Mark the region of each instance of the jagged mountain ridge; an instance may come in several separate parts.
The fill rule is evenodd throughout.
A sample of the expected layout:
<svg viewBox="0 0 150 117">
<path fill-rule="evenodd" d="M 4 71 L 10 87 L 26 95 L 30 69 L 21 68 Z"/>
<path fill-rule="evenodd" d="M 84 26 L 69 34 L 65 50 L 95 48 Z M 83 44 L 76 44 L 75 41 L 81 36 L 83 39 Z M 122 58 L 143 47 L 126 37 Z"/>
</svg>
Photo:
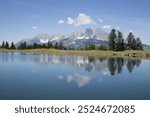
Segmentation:
<svg viewBox="0 0 150 117">
<path fill-rule="evenodd" d="M 102 45 L 106 45 L 108 44 L 107 40 L 108 34 L 104 31 L 100 29 L 92 29 L 88 28 L 84 30 L 79 30 L 75 31 L 72 33 L 67 35 L 63 35 L 59 33 L 53 35 L 49 35 L 45 33 L 37 35 L 35 37 L 27 39 L 24 39 L 18 42 L 16 45 L 19 46 L 20 43 L 25 42 L 29 45 L 33 45 L 34 43 L 41 44 L 46 44 L 50 41 L 53 45 L 54 44 L 57 42 L 59 43 L 60 42 L 67 48 L 72 48 L 76 49 L 83 48 L 87 45 L 91 44 L 95 44 L 97 46 Z"/>
<path fill-rule="evenodd" d="M 46 44 L 50 41 L 53 45 L 57 42 L 59 43 L 60 41 L 66 48 L 70 48 L 77 49 L 84 48 L 87 46 L 85 45 L 94 44 L 97 46 L 103 45 L 108 46 L 108 33 L 107 33 L 104 31 L 100 29 L 94 29 L 88 28 L 84 30 L 78 30 L 71 33 L 72 34 L 63 35 L 59 33 L 53 35 L 49 35 L 45 33 L 37 35 L 36 36 L 32 38 L 24 39 L 20 41 L 16 44 L 16 48 L 17 47 L 21 44 L 19 43 L 25 42 L 29 45 L 33 45 L 34 43 L 41 44 Z M 150 46 L 146 44 L 143 44 L 144 51 L 145 50 L 150 50 Z"/>
</svg>

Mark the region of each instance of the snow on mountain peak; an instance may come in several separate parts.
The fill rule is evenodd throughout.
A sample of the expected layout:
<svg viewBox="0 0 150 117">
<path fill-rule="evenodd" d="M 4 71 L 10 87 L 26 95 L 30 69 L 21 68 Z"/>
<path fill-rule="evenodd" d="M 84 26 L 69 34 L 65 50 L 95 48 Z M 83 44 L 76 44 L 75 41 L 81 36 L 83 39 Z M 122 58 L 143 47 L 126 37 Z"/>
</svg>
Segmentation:
<svg viewBox="0 0 150 117">
<path fill-rule="evenodd" d="M 43 40 L 44 39 L 40 39 L 40 42 L 43 43 L 48 43 L 49 39 Z"/>
<path fill-rule="evenodd" d="M 94 30 L 90 28 L 88 28 L 84 30 L 79 30 L 72 33 L 71 33 L 70 37 L 74 39 L 94 39 L 103 40 L 107 40 L 107 36 L 108 34 L 104 31 L 100 29 L 96 29 Z"/>
<path fill-rule="evenodd" d="M 96 44 L 105 43 L 105 45 L 107 40 L 108 34 L 106 32 L 100 29 L 94 29 L 88 28 L 84 30 L 78 30 L 73 32 L 73 33 L 65 35 L 63 35 L 59 33 L 53 35 L 49 35 L 45 33 L 37 35 L 35 37 L 18 42 L 18 46 L 19 44 L 19 43 L 23 42 L 27 42 L 28 45 L 33 45 L 34 43 L 41 44 L 45 44 L 49 42 L 49 41 L 53 43 L 51 44 L 55 44 L 57 42 L 62 42 L 65 47 L 78 48 L 83 47 L 87 44 L 91 44 L 89 43 Z"/>
</svg>

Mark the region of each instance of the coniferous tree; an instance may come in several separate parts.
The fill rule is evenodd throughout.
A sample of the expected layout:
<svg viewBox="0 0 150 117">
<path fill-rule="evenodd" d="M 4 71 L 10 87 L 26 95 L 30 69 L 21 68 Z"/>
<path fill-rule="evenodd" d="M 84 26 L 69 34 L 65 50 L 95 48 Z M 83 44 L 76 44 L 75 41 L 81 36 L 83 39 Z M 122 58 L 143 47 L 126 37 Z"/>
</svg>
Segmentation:
<svg viewBox="0 0 150 117">
<path fill-rule="evenodd" d="M 58 42 L 56 42 L 54 48 L 57 49 L 58 49 Z"/>
<path fill-rule="evenodd" d="M 120 42 L 120 50 L 123 51 L 126 49 L 125 46 L 125 42 L 123 37 Z"/>
<path fill-rule="evenodd" d="M 11 49 L 16 49 L 16 48 L 13 42 L 12 41 L 10 48 Z"/>
<path fill-rule="evenodd" d="M 95 44 L 91 44 L 88 46 L 88 50 L 95 50 L 96 49 Z"/>
<path fill-rule="evenodd" d="M 127 38 L 127 49 L 132 50 L 143 50 L 143 46 L 141 41 L 140 38 L 135 39 L 134 34 L 133 36 L 132 32 L 130 32 Z"/>
<path fill-rule="evenodd" d="M 125 49 L 125 45 L 123 35 L 119 30 L 117 33 L 117 41 L 115 45 L 116 45 L 116 50 L 119 51 L 123 51 Z"/>
<path fill-rule="evenodd" d="M 8 49 L 9 49 L 9 44 L 6 40 L 5 48 Z"/>
<path fill-rule="evenodd" d="M 115 46 L 114 50 L 117 51 L 121 50 L 120 49 L 120 39 L 122 35 L 121 36 L 121 32 L 118 31 L 116 37 L 114 46 Z"/>
<path fill-rule="evenodd" d="M 25 49 L 27 49 L 27 44 L 28 43 L 24 42 L 23 47 Z"/>
<path fill-rule="evenodd" d="M 63 44 L 60 42 L 58 46 L 58 49 L 62 50 L 63 48 Z"/>
<path fill-rule="evenodd" d="M 49 41 L 47 45 L 47 48 L 53 48 L 53 46 L 51 42 Z"/>
<path fill-rule="evenodd" d="M 137 50 L 143 50 L 143 46 L 141 41 L 140 38 L 137 38 L 136 40 Z"/>
<path fill-rule="evenodd" d="M 2 44 L 2 48 L 5 48 L 5 42 L 3 40 Z"/>
<path fill-rule="evenodd" d="M 26 42 L 24 42 L 20 44 L 18 48 L 18 49 L 23 50 L 27 49 L 28 47 Z"/>
<path fill-rule="evenodd" d="M 36 43 L 34 43 L 32 48 L 34 49 L 39 48 L 38 44 Z"/>
<path fill-rule="evenodd" d="M 107 50 L 107 47 L 105 45 L 101 45 L 96 49 L 101 50 Z"/>
<path fill-rule="evenodd" d="M 114 29 L 112 29 L 110 33 L 108 38 L 109 40 L 109 49 L 114 51 L 115 49 L 115 42 L 117 37 L 116 34 L 116 30 Z"/>
<path fill-rule="evenodd" d="M 128 35 L 127 40 L 127 49 L 130 50 L 134 49 L 134 43 L 135 45 L 134 40 L 135 39 L 133 33 L 131 31 Z"/>
<path fill-rule="evenodd" d="M 46 44 L 44 44 L 43 43 L 42 48 L 46 48 Z"/>
<path fill-rule="evenodd" d="M 138 50 L 137 43 L 136 44 L 136 40 L 137 39 L 133 38 L 132 43 L 132 48 L 131 46 L 132 50 Z"/>
</svg>

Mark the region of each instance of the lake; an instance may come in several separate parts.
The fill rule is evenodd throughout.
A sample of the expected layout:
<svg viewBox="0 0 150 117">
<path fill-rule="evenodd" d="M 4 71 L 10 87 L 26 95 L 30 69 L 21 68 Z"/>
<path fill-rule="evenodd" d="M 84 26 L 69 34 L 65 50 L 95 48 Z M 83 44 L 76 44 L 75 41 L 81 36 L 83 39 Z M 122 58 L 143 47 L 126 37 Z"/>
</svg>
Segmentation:
<svg viewBox="0 0 150 117">
<path fill-rule="evenodd" d="M 3 100 L 42 100 L 71 100 L 75 99 L 86 100 L 120 100 L 124 99 L 129 100 L 143 100 L 150 99 L 150 60 L 146 60 L 123 58 L 111 58 L 103 57 L 99 58 L 78 56 L 65 56 L 42 54 L 25 53 L 9 52 L 1 52 L 0 55 L 0 99 Z"/>
</svg>

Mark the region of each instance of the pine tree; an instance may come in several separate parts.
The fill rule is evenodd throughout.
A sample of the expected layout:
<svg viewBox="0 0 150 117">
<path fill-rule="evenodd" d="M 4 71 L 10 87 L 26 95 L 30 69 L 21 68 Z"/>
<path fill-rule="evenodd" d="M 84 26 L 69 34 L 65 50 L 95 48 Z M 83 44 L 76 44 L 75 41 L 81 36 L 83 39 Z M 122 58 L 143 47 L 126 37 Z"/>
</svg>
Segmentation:
<svg viewBox="0 0 150 117">
<path fill-rule="evenodd" d="M 107 50 L 107 46 L 103 45 L 101 45 L 96 49 L 101 50 Z"/>
<path fill-rule="evenodd" d="M 141 41 L 140 38 L 137 38 L 136 41 L 137 46 L 137 50 L 143 50 L 143 46 Z"/>
<path fill-rule="evenodd" d="M 88 46 L 88 50 L 95 50 L 96 49 L 95 44 L 91 44 Z"/>
<path fill-rule="evenodd" d="M 16 49 L 16 48 L 13 42 L 12 41 L 10 48 L 11 49 Z"/>
<path fill-rule="evenodd" d="M 132 43 L 132 48 L 131 46 L 132 50 L 138 50 L 137 43 L 136 44 L 136 40 L 137 39 L 133 38 Z"/>
<path fill-rule="evenodd" d="M 131 31 L 128 35 L 127 40 L 127 48 L 128 50 L 132 50 L 134 47 L 134 43 L 133 45 L 134 41 L 134 38 L 135 40 L 133 33 Z"/>
<path fill-rule="evenodd" d="M 123 51 L 126 49 L 125 46 L 125 42 L 123 37 L 120 42 L 120 50 Z"/>
<path fill-rule="evenodd" d="M 43 43 L 42 48 L 46 48 L 46 44 L 44 44 Z"/>
<path fill-rule="evenodd" d="M 2 48 L 5 48 L 5 42 L 3 40 L 2 44 Z"/>
<path fill-rule="evenodd" d="M 54 48 L 57 49 L 58 49 L 58 42 L 56 42 Z"/>
<path fill-rule="evenodd" d="M 27 49 L 28 47 L 26 42 L 24 42 L 20 44 L 18 48 L 18 49 L 23 50 Z"/>
<path fill-rule="evenodd" d="M 23 45 L 25 46 L 23 46 L 24 48 L 22 49 L 27 49 L 27 43 L 25 41 Z"/>
<path fill-rule="evenodd" d="M 9 49 L 9 44 L 6 40 L 5 48 L 8 49 Z"/>
<path fill-rule="evenodd" d="M 117 33 L 117 41 L 115 45 L 117 46 L 117 51 L 123 51 L 125 49 L 125 45 L 123 35 L 119 30 Z"/>
<path fill-rule="evenodd" d="M 49 41 L 47 45 L 47 48 L 53 48 L 53 46 L 51 42 Z"/>
<path fill-rule="evenodd" d="M 62 50 L 63 48 L 63 44 L 60 42 L 58 46 L 58 49 Z"/>
<path fill-rule="evenodd" d="M 112 29 L 110 33 L 108 38 L 109 40 L 109 49 L 114 51 L 115 49 L 115 42 L 117 37 L 116 34 L 116 30 L 114 29 Z"/>
<path fill-rule="evenodd" d="M 38 44 L 36 43 L 34 43 L 32 48 L 34 49 L 38 48 Z"/>
</svg>

